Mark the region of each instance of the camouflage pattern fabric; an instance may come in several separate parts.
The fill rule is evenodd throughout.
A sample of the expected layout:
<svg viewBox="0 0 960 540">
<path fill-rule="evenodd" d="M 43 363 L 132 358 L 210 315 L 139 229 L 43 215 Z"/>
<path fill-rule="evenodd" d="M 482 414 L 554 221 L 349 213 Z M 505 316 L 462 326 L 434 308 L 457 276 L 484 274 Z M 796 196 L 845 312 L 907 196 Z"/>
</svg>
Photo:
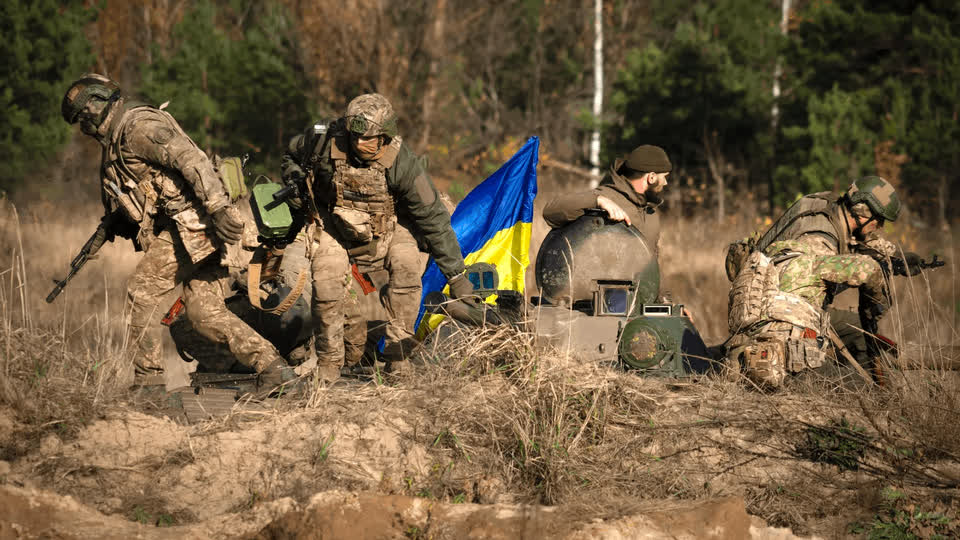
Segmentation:
<svg viewBox="0 0 960 540">
<path fill-rule="evenodd" d="M 315 341 L 319 365 L 338 368 L 359 362 L 363 354 L 367 337 L 366 317 L 360 310 L 359 294 L 363 295 L 352 276 L 348 253 L 339 240 L 325 228 L 317 228 L 311 252 L 314 294 L 311 311 L 317 322 Z M 420 254 L 415 237 L 406 226 L 398 225 L 379 240 L 378 244 L 385 247 L 385 255 L 367 260 L 363 266 L 365 273 L 370 274 L 385 270 L 389 277 L 380 299 L 389 317 L 386 329 L 388 348 L 396 351 L 397 344 L 408 343 L 413 337 L 413 324 L 419 309 L 421 290 Z"/>
<path fill-rule="evenodd" d="M 758 300 L 746 290 L 738 292 L 735 286 L 746 278 L 737 275 L 730 297 L 731 331 L 733 335 L 729 341 L 729 356 L 732 360 L 742 358 L 745 376 L 762 386 L 775 387 L 781 384 L 786 374 L 817 367 L 822 364 L 829 341 L 823 338 L 831 322 L 826 310 L 833 300 L 833 295 L 846 288 L 857 287 L 859 295 L 858 325 L 866 330 L 875 329 L 877 320 L 890 306 L 887 281 L 880 264 L 870 256 L 855 253 L 857 243 L 845 225 L 842 207 L 836 206 L 825 213 L 814 211 L 802 213 L 784 226 L 780 226 L 780 220 L 771 228 L 779 231 L 762 254 L 774 262 L 777 293 L 763 292 L 760 315 L 756 318 L 757 306 L 743 304 L 748 299 Z M 895 245 L 875 235 L 862 243 L 884 254 L 896 250 Z M 841 322 L 847 337 L 844 341 L 857 342 L 849 313 Z M 786 300 L 804 302 L 805 306 L 789 304 Z M 813 330 L 817 334 L 810 338 L 808 330 Z M 826 218 L 830 218 L 830 227 L 826 227 Z M 820 194 L 802 199 L 816 199 Z M 839 219 L 832 219 L 834 210 Z"/>
<path fill-rule="evenodd" d="M 212 257 L 198 264 L 193 262 L 174 228 L 170 225 L 155 236 L 128 283 L 127 293 L 130 310 L 126 344 L 132 353 L 136 378 L 163 373 L 159 319 L 162 314 L 159 302 L 178 285 L 183 283 L 186 314 L 196 331 L 213 342 L 226 345 L 237 360 L 259 372 L 267 365 L 280 357 L 272 345 L 226 308 L 225 303 L 228 269 L 222 266 Z"/>
<path fill-rule="evenodd" d="M 420 253 L 415 238 L 407 226 L 401 223 L 395 229 L 390 238 L 385 259 L 378 266 L 370 269 L 371 274 L 382 269 L 389 275 L 387 285 L 380 295 L 380 300 L 388 315 L 385 335 L 387 346 L 385 355 L 401 358 L 410 352 L 404 349 L 414 338 L 414 325 L 419 309 L 422 287 Z M 364 353 L 367 340 L 368 328 L 365 315 L 359 311 L 359 295 L 363 294 L 355 280 L 351 279 L 347 293 L 345 313 L 345 364 L 349 366 L 359 363 Z"/>
<path fill-rule="evenodd" d="M 391 137 L 397 137 L 397 120 L 392 106 L 384 96 L 375 93 L 361 95 L 353 99 L 348 105 L 346 115 L 349 129 L 358 135 L 369 136 L 385 135 Z"/>
<path fill-rule="evenodd" d="M 460 248 L 450 222 L 450 214 L 446 209 L 426 170 L 426 160 L 412 152 L 398 137 L 394 137 L 383 156 L 376 160 L 385 170 L 388 191 L 394 202 L 396 216 L 411 223 L 420 247 L 434 258 L 443 274 L 449 278 L 463 273 L 464 265 Z M 350 142 L 345 119 L 341 118 L 330 125 L 329 129 L 321 139 L 310 136 L 312 125 L 304 134 L 293 137 L 281 161 L 281 169 L 285 183 L 309 172 L 313 173 L 313 191 L 316 205 L 321 209 L 329 209 L 336 204 L 338 189 L 333 179 L 336 174 L 336 160 L 348 157 Z"/>
<path fill-rule="evenodd" d="M 136 243 L 146 252 L 128 283 L 130 314 L 126 343 L 134 350 L 135 383 L 164 371 L 160 352 L 159 301 L 179 284 L 184 284 L 184 298 L 188 318 L 199 333 L 217 343 L 226 344 L 240 362 L 258 371 L 280 357 L 272 345 L 226 309 L 224 281 L 229 270 L 221 265 L 221 256 L 226 252 L 214 231 L 211 215 L 230 205 L 229 196 L 211 162 L 169 114 L 159 109 L 121 99 L 113 107 L 101 126 L 102 136 L 97 138 L 103 146 L 101 188 L 103 204 L 108 214 L 120 210 L 130 223 L 140 226 Z"/>
<path fill-rule="evenodd" d="M 312 317 L 316 326 L 314 335 L 319 370 L 339 369 L 344 363 L 344 306 L 350 271 L 349 258 L 346 250 L 334 236 L 324 228 L 317 227 L 310 250 L 310 257 L 313 293 L 311 305 Z"/>
<path fill-rule="evenodd" d="M 230 294 L 228 269 L 222 266 L 208 263 L 203 265 L 184 283 L 183 296 L 187 317 L 193 325 L 194 330 L 214 343 L 226 346 L 238 362 L 260 373 L 272 364 L 279 362 L 286 363 L 272 344 L 243 321 L 225 306 L 225 298 Z"/>
<path fill-rule="evenodd" d="M 801 239 L 776 242 L 770 245 L 769 252 L 774 253 L 788 251 L 801 253 L 801 255 L 784 263 L 780 269 L 780 290 L 798 295 L 817 308 L 823 309 L 827 303 L 830 284 L 852 287 L 858 287 L 871 303 L 887 308 L 889 304 L 886 282 L 879 263 L 869 256 L 856 254 L 838 255 L 826 248 L 821 242 L 809 241 L 801 237 Z"/>
</svg>

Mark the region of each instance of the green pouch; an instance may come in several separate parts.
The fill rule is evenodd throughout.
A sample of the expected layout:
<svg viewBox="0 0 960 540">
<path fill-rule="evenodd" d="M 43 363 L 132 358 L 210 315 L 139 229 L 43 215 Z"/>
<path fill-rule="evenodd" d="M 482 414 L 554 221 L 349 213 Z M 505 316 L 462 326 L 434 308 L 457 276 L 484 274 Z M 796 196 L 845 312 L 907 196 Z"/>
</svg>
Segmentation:
<svg viewBox="0 0 960 540">
<path fill-rule="evenodd" d="M 243 159 L 239 157 L 218 158 L 216 165 L 224 186 L 231 201 L 235 202 L 248 195 L 248 191 L 243 170 Z"/>
<path fill-rule="evenodd" d="M 289 206 L 286 201 L 275 201 L 272 196 L 282 189 L 282 185 L 271 182 L 265 182 L 254 185 L 252 189 L 251 206 L 257 225 L 260 236 L 267 240 L 276 240 L 286 238 L 289 233 L 293 223 L 293 217 Z"/>
</svg>

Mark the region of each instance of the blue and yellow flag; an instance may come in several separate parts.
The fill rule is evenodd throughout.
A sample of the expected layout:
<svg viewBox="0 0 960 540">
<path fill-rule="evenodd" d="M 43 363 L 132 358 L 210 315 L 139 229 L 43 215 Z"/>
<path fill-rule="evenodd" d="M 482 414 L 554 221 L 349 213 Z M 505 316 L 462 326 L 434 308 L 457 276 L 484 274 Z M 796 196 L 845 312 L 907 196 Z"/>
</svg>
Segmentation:
<svg viewBox="0 0 960 540">
<path fill-rule="evenodd" d="M 451 222 L 458 239 L 466 265 L 483 262 L 495 265 L 499 276 L 499 289 L 523 291 L 525 272 L 528 265 L 535 197 L 537 192 L 537 172 L 539 139 L 534 136 L 527 140 L 523 147 L 500 168 L 470 192 L 456 208 L 451 218 Z M 422 278 L 423 297 L 434 291 L 448 292 L 446 280 L 434 261 L 430 263 Z M 424 318 L 423 298 L 417 322 L 417 335 L 422 338 L 437 327 L 444 316 L 432 315 Z"/>
</svg>

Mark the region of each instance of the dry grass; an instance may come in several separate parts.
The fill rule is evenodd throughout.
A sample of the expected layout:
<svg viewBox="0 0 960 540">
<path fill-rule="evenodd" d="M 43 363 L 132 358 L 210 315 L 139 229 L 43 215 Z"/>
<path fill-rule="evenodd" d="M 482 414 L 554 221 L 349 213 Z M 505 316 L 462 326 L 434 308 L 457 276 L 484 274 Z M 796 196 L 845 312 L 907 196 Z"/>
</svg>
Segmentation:
<svg viewBox="0 0 960 540">
<path fill-rule="evenodd" d="M 0 271 L 0 405 L 12 411 L 18 426 L 16 436 L 10 437 L 2 449 L 6 460 L 28 453 L 49 432 L 61 437 L 74 435 L 85 424 L 101 412 L 103 404 L 114 396 L 126 369 L 120 357 L 122 349 L 121 333 L 123 272 L 132 270 L 132 260 L 107 251 L 109 267 L 92 261 L 53 305 L 43 301 L 53 277 L 64 276 L 74 251 L 86 240 L 86 223 L 73 224 L 68 216 L 40 219 L 55 214 L 56 209 L 41 204 L 23 215 L 9 202 L 0 199 L 0 249 L 8 263 Z M 97 219 L 91 216 L 89 230 L 93 230 Z"/>
<path fill-rule="evenodd" d="M 228 497 L 236 511 L 286 495 L 303 500 L 319 489 L 371 490 L 466 502 L 533 502 L 563 505 L 572 515 L 616 517 L 650 500 L 740 494 L 752 513 L 799 533 L 844 534 L 846 523 L 876 514 L 882 489 L 893 485 L 915 500 L 960 501 L 960 429 L 955 419 L 960 411 L 960 389 L 955 372 L 935 369 L 892 376 L 885 387 L 864 388 L 853 375 L 814 375 L 798 378 L 777 394 L 764 394 L 737 382 L 709 378 L 696 381 L 650 380 L 603 365 L 585 364 L 539 344 L 534 336 L 507 329 L 469 331 L 426 348 L 427 362 L 417 371 L 388 384 L 348 385 L 319 390 L 300 402 L 286 401 L 256 417 L 235 415 L 183 429 L 187 446 L 172 447 L 135 466 L 138 472 L 102 470 L 50 458 L 35 467 L 40 484 L 83 497 L 123 499 L 114 511 L 172 515 L 180 522 L 199 518 L 182 513 L 164 491 L 174 489 L 181 469 L 208 467 L 217 460 L 238 458 L 214 455 L 225 441 L 270 433 L 258 473 L 246 475 Z M 49 434 L 67 440 L 114 404 L 129 366 L 121 354 L 123 285 L 139 257 L 126 245 L 107 246 L 52 306 L 42 302 L 52 277 L 62 277 L 73 254 L 96 225 L 95 208 L 80 208 L 57 212 L 42 205 L 21 213 L 5 203 L 0 213 L 0 407 L 15 418 L 14 433 L 0 433 L 3 461 L 27 460 Z M 713 343 L 725 338 L 727 283 L 722 264 L 724 245 L 762 224 L 762 219 L 744 211 L 722 228 L 689 219 L 666 219 L 661 247 L 664 285 L 676 301 L 692 307 L 702 333 Z M 911 280 L 894 280 L 898 307 L 885 322 L 890 333 L 930 365 L 945 364 L 945 350 L 933 346 L 957 343 L 957 274 L 952 265 Z M 813 427 L 829 426 L 843 418 L 862 429 L 864 448 L 857 471 L 841 471 L 828 463 L 812 463 L 797 450 Z M 366 473 L 380 458 L 365 455 L 369 442 L 356 434 L 366 426 L 399 434 L 398 465 L 383 465 L 380 478 Z M 928 237 L 929 245 L 911 247 L 922 253 L 935 249 L 953 262 L 952 238 Z M 78 470 L 97 480 L 95 489 L 75 479 Z"/>
</svg>

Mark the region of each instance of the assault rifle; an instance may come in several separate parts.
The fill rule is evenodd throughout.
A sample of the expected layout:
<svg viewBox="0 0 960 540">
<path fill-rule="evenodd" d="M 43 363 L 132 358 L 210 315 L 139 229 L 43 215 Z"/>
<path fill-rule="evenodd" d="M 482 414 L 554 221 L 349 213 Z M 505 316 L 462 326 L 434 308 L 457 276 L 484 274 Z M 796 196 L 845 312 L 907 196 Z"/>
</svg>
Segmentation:
<svg viewBox="0 0 960 540">
<path fill-rule="evenodd" d="M 896 256 L 888 257 L 878 251 L 868 248 L 861 248 L 859 252 L 868 255 L 876 260 L 880 265 L 886 275 L 906 276 L 907 277 L 917 275 L 924 269 L 931 269 L 941 267 L 945 265 L 946 261 L 934 254 L 929 262 L 915 253 L 909 252 L 904 253 L 904 257 L 898 257 Z"/>
<path fill-rule="evenodd" d="M 91 257 L 96 254 L 102 246 L 104 242 L 113 238 L 111 229 L 113 225 L 113 217 L 111 215 L 104 218 L 96 230 L 86 242 L 72 261 L 70 265 L 70 269 L 66 277 L 62 280 L 54 280 L 56 285 L 46 298 L 46 303 L 52 303 L 63 290 L 67 284 L 82 268 Z"/>
</svg>

